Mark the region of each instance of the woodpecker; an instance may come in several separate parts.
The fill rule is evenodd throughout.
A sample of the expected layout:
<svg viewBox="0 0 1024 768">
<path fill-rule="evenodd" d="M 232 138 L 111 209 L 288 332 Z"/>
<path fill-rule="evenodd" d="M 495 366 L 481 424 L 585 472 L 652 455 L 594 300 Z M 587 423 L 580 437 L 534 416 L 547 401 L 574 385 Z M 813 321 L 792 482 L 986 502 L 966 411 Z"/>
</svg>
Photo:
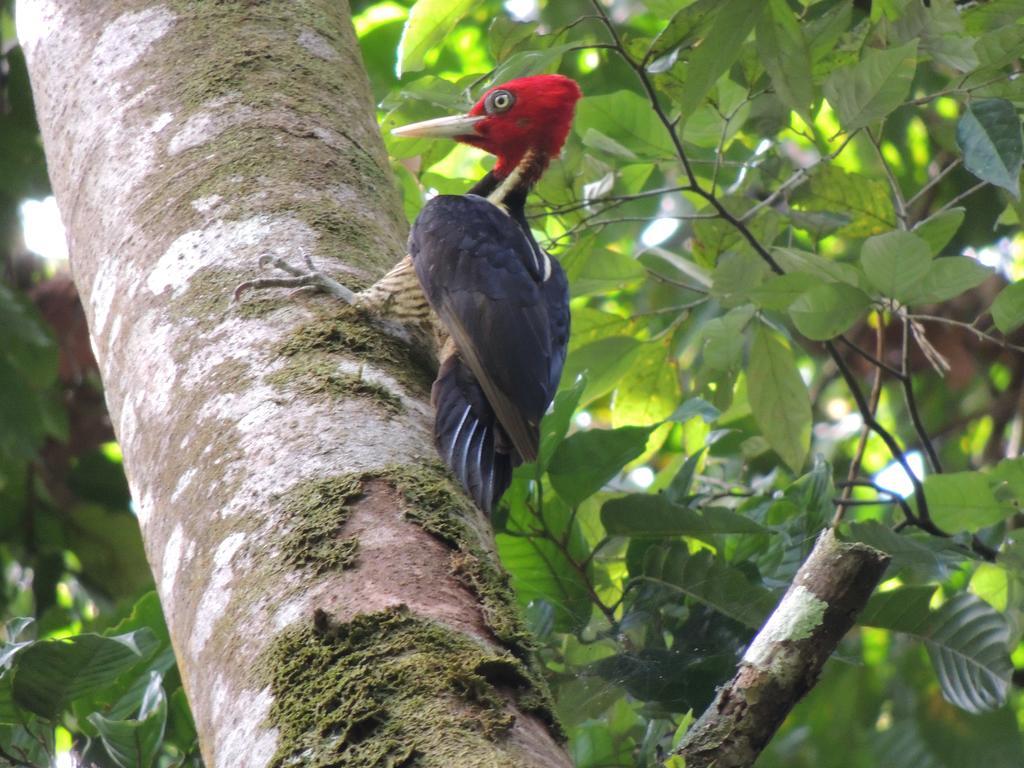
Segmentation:
<svg viewBox="0 0 1024 768">
<path fill-rule="evenodd" d="M 437 195 L 426 204 L 411 228 L 408 257 L 360 298 L 365 304 L 379 304 L 385 295 L 393 305 L 391 312 L 406 321 L 421 321 L 425 307 L 409 296 L 408 279 L 413 271 L 442 337 L 439 372 L 431 390 L 435 414 L 434 438 L 438 452 L 480 509 L 489 514 L 508 486 L 514 466 L 538 458 L 541 419 L 553 399 L 565 360 L 569 329 L 568 283 L 561 265 L 538 245 L 525 218 L 526 196 L 564 144 L 581 92 L 576 82 L 559 74 L 519 78 L 489 89 L 467 114 L 430 120 L 393 129 L 395 135 L 409 137 L 446 137 L 487 151 L 498 158 L 494 167 L 464 195 Z"/>
</svg>

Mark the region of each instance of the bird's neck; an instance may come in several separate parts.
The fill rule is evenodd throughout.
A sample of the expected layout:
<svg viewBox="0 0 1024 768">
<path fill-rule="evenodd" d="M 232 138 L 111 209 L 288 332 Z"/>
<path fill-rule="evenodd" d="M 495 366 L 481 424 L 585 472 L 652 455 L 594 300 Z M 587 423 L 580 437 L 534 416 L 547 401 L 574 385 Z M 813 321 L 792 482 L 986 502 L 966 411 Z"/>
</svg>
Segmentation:
<svg viewBox="0 0 1024 768">
<path fill-rule="evenodd" d="M 516 165 L 510 169 L 502 158 L 496 166 L 468 192 L 487 198 L 490 202 L 503 207 L 512 212 L 522 212 L 530 190 L 542 174 L 548 163 L 548 156 L 530 149 L 522 157 Z"/>
</svg>

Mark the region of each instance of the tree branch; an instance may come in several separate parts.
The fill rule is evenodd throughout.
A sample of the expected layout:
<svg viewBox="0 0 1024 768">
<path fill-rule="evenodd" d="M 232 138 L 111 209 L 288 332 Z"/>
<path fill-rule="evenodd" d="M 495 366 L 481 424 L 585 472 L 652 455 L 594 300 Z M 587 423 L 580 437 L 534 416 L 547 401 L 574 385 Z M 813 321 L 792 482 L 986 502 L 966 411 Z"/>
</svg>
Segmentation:
<svg viewBox="0 0 1024 768">
<path fill-rule="evenodd" d="M 718 691 L 714 701 L 688 731 L 676 752 L 686 760 L 687 768 L 749 768 L 798 701 L 816 684 L 820 671 L 869 599 L 887 567 L 890 557 L 861 543 L 840 543 L 830 528 L 822 533 L 811 553 L 797 573 L 787 593 L 749 647 L 734 677 Z"/>
</svg>

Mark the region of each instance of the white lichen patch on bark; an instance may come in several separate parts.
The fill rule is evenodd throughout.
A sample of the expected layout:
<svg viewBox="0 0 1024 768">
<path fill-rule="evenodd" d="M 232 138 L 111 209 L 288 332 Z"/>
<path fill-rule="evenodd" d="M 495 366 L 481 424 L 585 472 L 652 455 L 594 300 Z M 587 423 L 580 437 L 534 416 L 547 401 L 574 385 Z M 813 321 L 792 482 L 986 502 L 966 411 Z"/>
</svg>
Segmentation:
<svg viewBox="0 0 1024 768">
<path fill-rule="evenodd" d="M 167 147 L 168 154 L 173 157 L 187 150 L 207 144 L 227 129 L 258 120 L 258 115 L 253 109 L 237 103 L 237 97 L 219 97 L 206 103 L 201 110 L 190 116 L 169 140 Z"/>
<path fill-rule="evenodd" d="M 769 669 L 777 659 L 775 646 L 786 641 L 797 641 L 810 637 L 816 628 L 822 623 L 828 604 L 802 585 L 798 585 L 790 590 L 757 635 L 743 657 L 744 661 L 760 669 Z"/>
<path fill-rule="evenodd" d="M 223 675 L 218 675 L 213 685 L 204 686 L 209 693 L 212 719 L 219 732 L 215 741 L 216 768 L 262 768 L 267 765 L 274 754 L 277 740 L 277 729 L 267 727 L 267 718 L 274 699 L 269 688 L 259 690 L 247 689 L 235 691 Z"/>
<path fill-rule="evenodd" d="M 302 30 L 298 37 L 299 44 L 313 55 L 325 60 L 330 61 L 338 59 L 340 55 L 328 39 L 308 28 Z"/>
<path fill-rule="evenodd" d="M 152 44 L 165 35 L 172 27 L 176 17 L 167 7 L 158 6 L 138 11 L 123 14 L 105 28 L 91 56 L 91 64 L 103 76 L 113 83 L 111 76 L 136 64 L 145 54 Z"/>
<path fill-rule="evenodd" d="M 223 199 L 221 195 L 217 194 L 213 194 L 196 199 L 190 204 L 193 209 L 202 214 L 206 214 L 212 211 Z"/>
<path fill-rule="evenodd" d="M 172 595 L 177 574 L 182 562 L 185 543 L 184 530 L 180 521 L 174 528 L 164 547 L 160 565 L 161 570 L 160 583 L 161 595 Z M 173 608 L 173 601 L 169 601 L 164 604 L 164 610 L 169 613 Z"/>
<path fill-rule="evenodd" d="M 16 4 L 16 22 L 18 41 L 23 49 L 30 50 L 55 32 L 66 33 L 68 26 L 61 10 L 60 3 L 52 0 L 22 0 Z"/>
<path fill-rule="evenodd" d="M 189 486 L 195 478 L 198 473 L 198 469 L 193 467 L 182 474 L 177 483 L 174 490 L 171 495 L 170 499 L 172 503 L 176 502 L 181 495 Z"/>
<path fill-rule="evenodd" d="M 215 221 L 200 229 L 187 232 L 176 238 L 149 271 L 146 283 L 148 290 L 155 295 L 160 295 L 170 288 L 178 296 L 188 285 L 190 280 L 200 269 L 224 265 L 225 259 L 238 256 L 238 250 L 259 244 L 271 234 L 279 224 L 292 225 L 291 221 L 276 221 L 264 214 L 237 221 Z"/>
<path fill-rule="evenodd" d="M 232 591 L 230 586 L 235 574 L 230 563 L 246 540 L 246 533 L 236 532 L 229 535 L 220 543 L 213 557 L 213 573 L 204 591 L 193 620 L 189 648 L 191 655 L 195 658 L 199 656 L 213 632 L 215 624 L 222 616 L 229 603 Z"/>
</svg>

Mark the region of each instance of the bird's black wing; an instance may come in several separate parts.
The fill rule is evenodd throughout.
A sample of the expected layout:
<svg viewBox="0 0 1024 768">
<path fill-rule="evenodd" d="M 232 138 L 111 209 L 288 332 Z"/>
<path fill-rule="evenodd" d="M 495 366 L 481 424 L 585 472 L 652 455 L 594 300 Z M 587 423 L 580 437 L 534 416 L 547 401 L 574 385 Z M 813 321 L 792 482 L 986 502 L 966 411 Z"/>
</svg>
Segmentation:
<svg viewBox="0 0 1024 768">
<path fill-rule="evenodd" d="M 410 254 L 427 299 L 449 332 L 463 361 L 479 384 L 498 421 L 522 459 L 532 462 L 537 456 L 540 420 L 552 398 L 564 357 L 564 339 L 554 338 L 568 332 L 567 305 L 564 318 L 551 316 L 550 307 L 558 305 L 547 294 L 564 294 L 563 286 L 546 284 L 555 276 L 553 260 L 548 275 L 531 242 L 515 220 L 484 198 L 469 196 L 437 196 L 426 205 L 414 225 L 410 237 Z M 565 281 L 560 269 L 557 277 Z"/>
</svg>

